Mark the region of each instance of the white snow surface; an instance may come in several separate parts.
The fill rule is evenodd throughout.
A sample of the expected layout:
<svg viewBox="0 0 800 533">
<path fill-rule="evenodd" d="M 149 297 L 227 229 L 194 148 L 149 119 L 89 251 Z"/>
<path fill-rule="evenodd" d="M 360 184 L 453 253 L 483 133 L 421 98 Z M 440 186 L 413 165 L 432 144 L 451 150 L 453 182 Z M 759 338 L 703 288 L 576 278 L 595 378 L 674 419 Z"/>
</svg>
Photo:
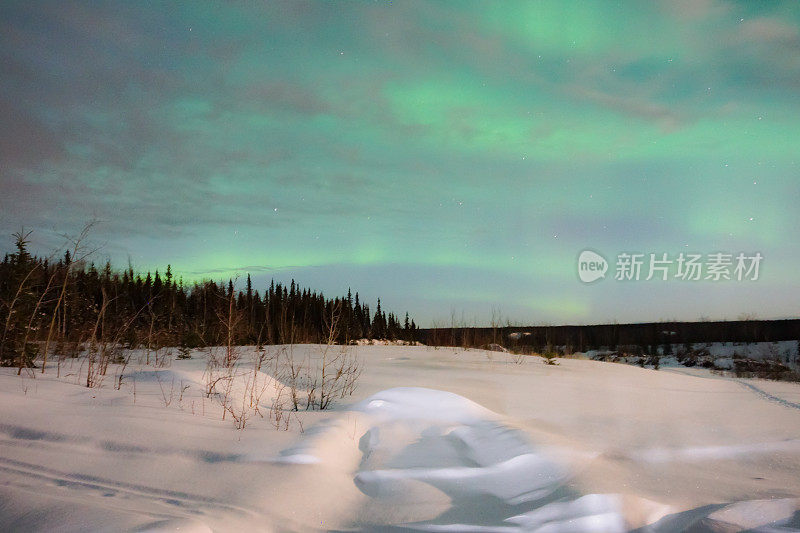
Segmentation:
<svg viewBox="0 0 800 533">
<path fill-rule="evenodd" d="M 268 365 L 255 372 L 248 364 L 256 349 L 241 347 L 242 363 L 227 394 L 234 405 L 244 405 L 256 382 L 258 407 L 243 430 L 235 429 L 229 413 L 223 421 L 222 391 L 207 393 L 206 352 L 195 351 L 190 360 L 166 360 L 165 367 L 134 363 L 124 369 L 121 389 L 114 387 L 122 367 L 111 365 L 101 388 L 85 388 L 85 363 L 67 359 L 58 378 L 53 364 L 45 374 L 18 377 L 13 369 L 0 369 L 0 528 L 4 531 L 533 531 L 545 532 L 704 531 L 800 531 L 800 384 L 721 377 L 699 368 L 655 370 L 590 360 L 562 359 L 553 367 L 534 356 L 523 360 L 498 352 L 415 346 L 352 346 L 364 368 L 354 395 L 339 398 L 329 411 L 291 413 L 289 430 L 276 430 L 268 414 L 282 386 L 281 375 Z M 315 360 L 323 350 L 318 345 L 293 346 L 297 359 Z"/>
</svg>

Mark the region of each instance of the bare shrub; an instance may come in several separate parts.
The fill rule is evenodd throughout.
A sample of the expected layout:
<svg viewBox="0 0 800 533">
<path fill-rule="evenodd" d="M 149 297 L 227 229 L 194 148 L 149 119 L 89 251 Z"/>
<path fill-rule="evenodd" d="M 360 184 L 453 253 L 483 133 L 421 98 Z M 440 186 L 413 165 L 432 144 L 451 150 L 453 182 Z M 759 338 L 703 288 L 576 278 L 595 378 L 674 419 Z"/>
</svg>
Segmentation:
<svg viewBox="0 0 800 533">
<path fill-rule="evenodd" d="M 302 422 L 296 411 L 290 409 L 290 398 L 287 392 L 287 386 L 278 380 L 274 381 L 274 395 L 270 406 L 269 415 L 269 419 L 275 429 L 280 430 L 288 431 L 292 420 L 297 423 L 301 432 L 303 432 L 303 427 Z"/>
<path fill-rule="evenodd" d="M 260 346 L 256 347 L 249 364 L 244 364 L 238 347 L 233 344 L 233 335 L 228 335 L 228 343 L 220 350 L 210 350 L 204 373 L 204 395 L 219 401 L 223 408 L 223 419 L 229 416 L 237 429 L 244 429 L 253 416 L 265 416 L 261 409 L 262 399 L 269 390 L 273 394 L 267 416 L 276 429 L 288 430 L 292 419 L 296 420 L 302 431 L 302 424 L 296 413 L 301 410 L 326 410 L 337 400 L 353 394 L 362 370 L 361 363 L 354 350 L 348 344 L 338 345 L 341 304 L 336 304 L 325 314 L 325 343 L 321 345 L 316 358 L 309 350 L 300 357 L 293 343 L 269 351 Z M 228 333 L 238 325 L 235 307 L 230 303 L 224 322 Z M 292 331 L 288 330 L 289 339 L 293 340 Z M 266 368 L 273 377 L 262 371 Z"/>
<path fill-rule="evenodd" d="M 164 384 L 156 372 L 155 376 L 158 383 L 164 405 L 165 407 L 169 407 L 173 400 L 174 396 L 175 381 L 173 376 L 170 383 L 169 392 L 165 391 Z"/>
<path fill-rule="evenodd" d="M 91 229 L 95 225 L 95 221 L 89 221 L 83 228 L 78 237 L 74 239 L 68 238 L 73 244 L 71 256 L 72 260 L 66 264 L 66 270 L 63 274 L 63 279 L 57 300 L 52 313 L 44 348 L 43 353 L 41 373 L 44 373 L 46 368 L 49 346 L 54 333 L 57 315 L 65 300 L 69 279 L 74 266 L 93 253 L 96 250 L 85 250 L 83 243 L 87 237 Z"/>
<path fill-rule="evenodd" d="M 244 429 L 253 416 L 265 417 L 261 410 L 263 396 L 269 391 L 272 378 L 261 370 L 278 358 L 280 351 L 272 353 L 262 348 L 258 349 L 252 354 L 249 364 L 245 364 L 238 348 L 233 346 L 218 350 L 209 350 L 204 375 L 204 396 L 219 401 L 223 409 L 222 419 L 231 418 L 236 429 Z M 272 408 L 269 416 L 273 418 Z"/>
<path fill-rule="evenodd" d="M 313 357 L 310 352 L 302 357 L 298 357 L 292 344 L 281 348 L 274 359 L 276 379 L 286 385 L 287 391 L 279 390 L 280 401 L 288 403 L 293 411 L 306 410 L 321 410 L 328 409 L 336 399 L 341 399 L 353 393 L 362 371 L 362 365 L 353 348 L 346 344 L 337 345 L 335 340 L 339 337 L 340 305 L 336 305 L 325 316 L 325 343 L 319 348 L 318 357 Z"/>
<path fill-rule="evenodd" d="M 321 357 L 316 370 L 316 374 L 311 382 L 320 389 L 317 395 L 310 395 L 307 404 L 306 408 L 323 410 L 328 408 L 336 398 L 343 398 L 347 395 L 351 395 L 355 389 L 356 383 L 362 371 L 360 361 L 348 345 L 335 346 L 341 315 L 341 305 L 336 305 L 329 314 L 325 314 L 326 341 L 321 350 Z"/>
<path fill-rule="evenodd" d="M 229 412 L 237 429 L 245 429 L 248 419 L 255 415 L 264 416 L 260 410 L 261 401 L 270 384 L 270 378 L 260 370 L 268 356 L 264 349 L 256 351 L 252 358 L 252 369 L 242 373 L 238 377 L 234 371 L 234 379 L 244 380 L 244 386 L 241 394 L 241 398 L 237 398 L 235 402 L 231 400 L 225 405 L 225 409 Z"/>
<path fill-rule="evenodd" d="M 204 393 L 206 397 L 210 398 L 218 393 L 223 389 L 220 383 L 231 378 L 227 372 L 223 372 L 221 363 L 215 350 L 210 349 L 206 361 L 206 365 L 203 376 L 204 380 Z"/>
</svg>

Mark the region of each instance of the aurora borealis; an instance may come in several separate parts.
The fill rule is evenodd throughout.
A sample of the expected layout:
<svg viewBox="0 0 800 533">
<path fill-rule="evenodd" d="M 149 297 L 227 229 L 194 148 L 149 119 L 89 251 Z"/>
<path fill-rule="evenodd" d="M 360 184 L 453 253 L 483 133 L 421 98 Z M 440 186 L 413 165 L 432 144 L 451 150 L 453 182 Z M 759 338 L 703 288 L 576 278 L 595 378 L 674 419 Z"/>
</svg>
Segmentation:
<svg viewBox="0 0 800 533">
<path fill-rule="evenodd" d="M 0 227 L 4 236 L 24 226 L 35 230 L 33 245 L 42 252 L 61 244 L 57 232 L 77 232 L 88 218 L 101 220 L 91 238 L 105 245 L 95 259 L 143 269 L 171 268 L 186 280 L 251 274 L 259 289 L 272 277 L 340 295 L 353 286 L 368 303 L 381 296 L 384 308 L 410 312 L 420 325 L 449 321 L 453 314 L 475 325 L 488 322 L 493 310 L 519 323 L 589 323 L 677 319 L 798 316 L 800 243 L 800 4 L 793 2 L 664 1 L 660 2 L 255 2 L 251 3 L 59 2 L 6 1 L 0 7 Z M 759 252 L 765 257 L 756 282 L 601 281 L 588 286 L 576 279 L 575 258 L 587 247 L 611 257 L 621 252 Z M 0 251 L 12 249 L 7 236 Z"/>
</svg>

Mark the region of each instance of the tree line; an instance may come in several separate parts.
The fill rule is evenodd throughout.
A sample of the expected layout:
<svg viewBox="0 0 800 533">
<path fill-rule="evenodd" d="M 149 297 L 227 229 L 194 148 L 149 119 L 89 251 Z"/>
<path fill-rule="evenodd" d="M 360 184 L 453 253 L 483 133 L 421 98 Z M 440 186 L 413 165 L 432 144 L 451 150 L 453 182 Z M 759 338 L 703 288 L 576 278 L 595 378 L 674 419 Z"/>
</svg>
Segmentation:
<svg viewBox="0 0 800 533">
<path fill-rule="evenodd" d="M 670 353 L 673 345 L 683 345 L 688 348 L 691 344 L 720 342 L 747 343 L 786 341 L 800 339 L 800 319 L 761 320 L 744 315 L 737 320 L 721 321 L 700 320 L 696 322 L 668 321 L 643 323 L 621 324 L 516 326 L 495 324 L 490 327 L 471 327 L 453 324 L 449 327 L 436 327 L 417 330 L 415 339 L 425 344 L 470 347 L 481 347 L 494 342 L 520 353 L 540 353 L 558 348 L 568 353 L 604 349 L 618 349 L 633 353 L 654 353 L 659 346 L 666 353 Z"/>
<path fill-rule="evenodd" d="M 344 344 L 361 338 L 414 341 L 416 325 L 406 312 L 403 322 L 391 312 L 383 311 L 379 299 L 374 312 L 349 290 L 347 296 L 327 298 L 320 292 L 301 287 L 293 280 L 287 285 L 273 281 L 263 292 L 254 288 L 248 273 L 243 289 L 237 289 L 233 279 L 223 282 L 208 280 L 186 284 L 174 276 L 169 265 L 163 272 L 135 272 L 132 266 L 119 272 L 107 262 L 99 268 L 87 259 L 81 242 L 86 232 L 57 260 L 31 255 L 28 250 L 30 233 L 18 232 L 13 235 L 15 251 L 4 255 L 0 269 L 0 365 L 30 367 L 37 357 L 46 365 L 48 354 L 80 349 L 94 343 L 110 343 L 131 348 L 174 346 L 191 348 L 227 344 L 259 344 L 319 343 L 328 341 L 332 322 L 336 323 L 336 342 Z"/>
</svg>

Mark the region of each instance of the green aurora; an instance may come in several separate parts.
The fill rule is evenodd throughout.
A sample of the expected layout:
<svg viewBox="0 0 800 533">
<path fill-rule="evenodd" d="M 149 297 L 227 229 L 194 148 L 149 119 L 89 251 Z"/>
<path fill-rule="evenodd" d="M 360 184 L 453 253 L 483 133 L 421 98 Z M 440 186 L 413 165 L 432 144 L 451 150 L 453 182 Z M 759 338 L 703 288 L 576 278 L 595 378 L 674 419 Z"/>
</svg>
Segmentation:
<svg viewBox="0 0 800 533">
<path fill-rule="evenodd" d="M 101 220 L 91 238 L 105 245 L 94 260 L 163 271 L 167 264 L 186 281 L 251 275 L 262 290 L 270 278 L 291 279 L 331 295 L 354 288 L 367 302 L 381 296 L 385 308 L 410 312 L 421 325 L 449 322 L 453 315 L 479 325 L 497 313 L 519 323 L 585 323 L 677 319 L 798 316 L 800 229 L 800 4 L 795 2 L 667 1 L 652 2 L 560 1 L 512 2 L 282 2 L 248 3 L 94 2 L 80 3 L 7 1 L 0 8 L 0 229 L 6 236 L 23 225 L 35 230 L 34 243 L 41 253 L 59 246 L 58 232 L 75 233 L 90 217 Z M 613 274 L 593 285 L 581 284 L 576 275 L 576 257 L 588 247 L 612 259 L 620 252 L 760 252 L 764 257 L 760 279 L 753 282 L 614 281 Z"/>
</svg>

